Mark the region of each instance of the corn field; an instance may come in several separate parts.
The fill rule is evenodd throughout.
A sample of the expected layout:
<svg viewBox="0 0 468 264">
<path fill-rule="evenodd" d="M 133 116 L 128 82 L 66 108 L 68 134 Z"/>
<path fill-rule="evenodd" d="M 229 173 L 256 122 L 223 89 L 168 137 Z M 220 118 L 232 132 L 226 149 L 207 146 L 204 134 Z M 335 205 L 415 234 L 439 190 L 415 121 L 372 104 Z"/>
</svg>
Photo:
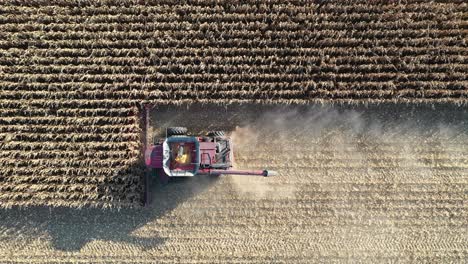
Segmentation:
<svg viewBox="0 0 468 264">
<path fill-rule="evenodd" d="M 0 207 L 43 205 L 64 206 L 130 207 L 142 204 L 141 123 L 139 113 L 145 103 L 157 104 L 214 103 L 223 104 L 247 102 L 301 104 L 313 102 L 363 104 L 393 102 L 416 103 L 450 103 L 464 106 L 468 100 L 467 2 L 461 0 L 441 1 L 326 1 L 322 3 L 311 1 L 122 1 L 100 0 L 96 1 L 38 0 L 28 1 L 2 0 L 0 8 Z"/>
</svg>

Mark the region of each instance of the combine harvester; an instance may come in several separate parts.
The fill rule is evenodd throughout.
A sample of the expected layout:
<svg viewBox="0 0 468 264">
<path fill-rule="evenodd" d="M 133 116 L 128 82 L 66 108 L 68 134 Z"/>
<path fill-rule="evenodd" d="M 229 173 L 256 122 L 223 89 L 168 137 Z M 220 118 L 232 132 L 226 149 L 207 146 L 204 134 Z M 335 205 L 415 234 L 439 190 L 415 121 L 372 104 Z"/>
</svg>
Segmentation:
<svg viewBox="0 0 468 264">
<path fill-rule="evenodd" d="M 237 170 L 233 169 L 234 156 L 232 140 L 222 131 L 216 131 L 210 132 L 205 136 L 191 136 L 187 135 L 187 128 L 183 127 L 170 127 L 166 129 L 166 134 L 165 138 L 155 140 L 145 151 L 145 162 L 147 167 L 147 171 L 145 179 L 145 192 L 144 203 L 147 204 L 151 203 L 151 178 L 155 175 L 162 185 L 167 184 L 170 178 L 177 177 L 192 177 L 198 175 L 209 175 L 213 176 L 226 175 L 237 175 L 272 176 L 278 174 L 274 171 L 264 170 Z"/>
</svg>

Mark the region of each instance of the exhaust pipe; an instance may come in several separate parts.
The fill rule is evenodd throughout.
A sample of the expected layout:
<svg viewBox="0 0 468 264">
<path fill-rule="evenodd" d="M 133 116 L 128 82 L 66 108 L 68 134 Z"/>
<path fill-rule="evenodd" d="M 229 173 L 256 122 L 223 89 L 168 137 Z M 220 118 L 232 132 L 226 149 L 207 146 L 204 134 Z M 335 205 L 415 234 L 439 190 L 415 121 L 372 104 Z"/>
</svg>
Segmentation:
<svg viewBox="0 0 468 264">
<path fill-rule="evenodd" d="M 262 170 L 250 170 L 252 171 L 244 170 L 211 170 L 210 173 L 212 175 L 221 175 L 219 174 L 228 175 L 243 175 L 262 176 L 267 177 L 272 176 L 276 176 L 277 174 L 277 172 L 276 171 Z"/>
</svg>

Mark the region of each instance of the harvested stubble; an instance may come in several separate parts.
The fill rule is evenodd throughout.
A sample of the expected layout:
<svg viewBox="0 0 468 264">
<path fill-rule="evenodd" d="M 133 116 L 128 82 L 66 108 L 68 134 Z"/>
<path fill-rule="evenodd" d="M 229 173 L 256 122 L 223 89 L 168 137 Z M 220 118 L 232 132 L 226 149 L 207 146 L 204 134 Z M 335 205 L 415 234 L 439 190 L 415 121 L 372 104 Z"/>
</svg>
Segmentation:
<svg viewBox="0 0 468 264">
<path fill-rule="evenodd" d="M 290 107 L 264 106 L 259 112 L 259 105 L 244 105 L 238 106 L 205 106 L 158 107 L 152 117 L 155 132 L 168 125 L 180 124 L 189 127 L 195 134 L 214 129 L 233 130 L 238 168 L 256 168 L 267 167 L 279 171 L 279 176 L 270 178 L 258 177 L 227 176 L 218 178 L 198 177 L 172 183 L 155 191 L 152 205 L 146 208 L 116 210 L 43 208 L 0 210 L 0 262 L 72 263 L 301 263 L 463 263 L 468 257 L 468 238 L 466 234 L 468 211 L 468 160 L 467 110 L 455 106 L 417 107 L 401 105 L 386 105 L 355 108 L 349 107 Z"/>
<path fill-rule="evenodd" d="M 463 104 L 467 102 L 467 4 L 461 0 L 437 1 L 329 1 L 320 7 L 313 1 L 199 1 L 80 1 L 79 6 L 72 0 L 9 1 L 3 0 L 0 6 L 0 137 L 0 155 L 2 171 L 0 178 L 0 206 L 45 204 L 57 205 L 56 201 L 69 200 L 69 205 L 86 204 L 115 206 L 142 204 L 139 195 L 141 190 L 139 154 L 141 146 L 137 113 L 142 103 L 173 104 L 197 102 L 231 103 L 236 102 L 288 103 L 330 102 L 355 104 L 389 102 L 427 103 L 444 102 Z M 45 186 L 49 178 L 58 184 L 92 184 L 97 188 L 79 190 L 31 187 L 27 194 L 7 187 L 22 184 Z"/>
</svg>

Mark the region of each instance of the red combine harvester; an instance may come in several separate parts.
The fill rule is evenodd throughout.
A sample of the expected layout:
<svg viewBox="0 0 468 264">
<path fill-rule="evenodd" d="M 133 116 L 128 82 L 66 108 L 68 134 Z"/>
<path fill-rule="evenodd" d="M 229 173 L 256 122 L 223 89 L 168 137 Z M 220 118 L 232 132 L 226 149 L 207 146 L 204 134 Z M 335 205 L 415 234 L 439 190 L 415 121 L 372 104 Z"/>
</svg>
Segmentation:
<svg viewBox="0 0 468 264">
<path fill-rule="evenodd" d="M 234 158 L 232 140 L 222 131 L 216 131 L 210 132 L 205 136 L 187 136 L 187 128 L 183 127 L 171 127 L 166 129 L 166 137 L 162 139 L 158 139 L 145 151 L 145 159 L 148 169 L 155 172 L 161 183 L 166 184 L 171 177 L 192 177 L 196 175 L 246 175 L 271 176 L 277 173 L 273 171 L 263 170 L 233 170 L 233 164 Z"/>
</svg>

